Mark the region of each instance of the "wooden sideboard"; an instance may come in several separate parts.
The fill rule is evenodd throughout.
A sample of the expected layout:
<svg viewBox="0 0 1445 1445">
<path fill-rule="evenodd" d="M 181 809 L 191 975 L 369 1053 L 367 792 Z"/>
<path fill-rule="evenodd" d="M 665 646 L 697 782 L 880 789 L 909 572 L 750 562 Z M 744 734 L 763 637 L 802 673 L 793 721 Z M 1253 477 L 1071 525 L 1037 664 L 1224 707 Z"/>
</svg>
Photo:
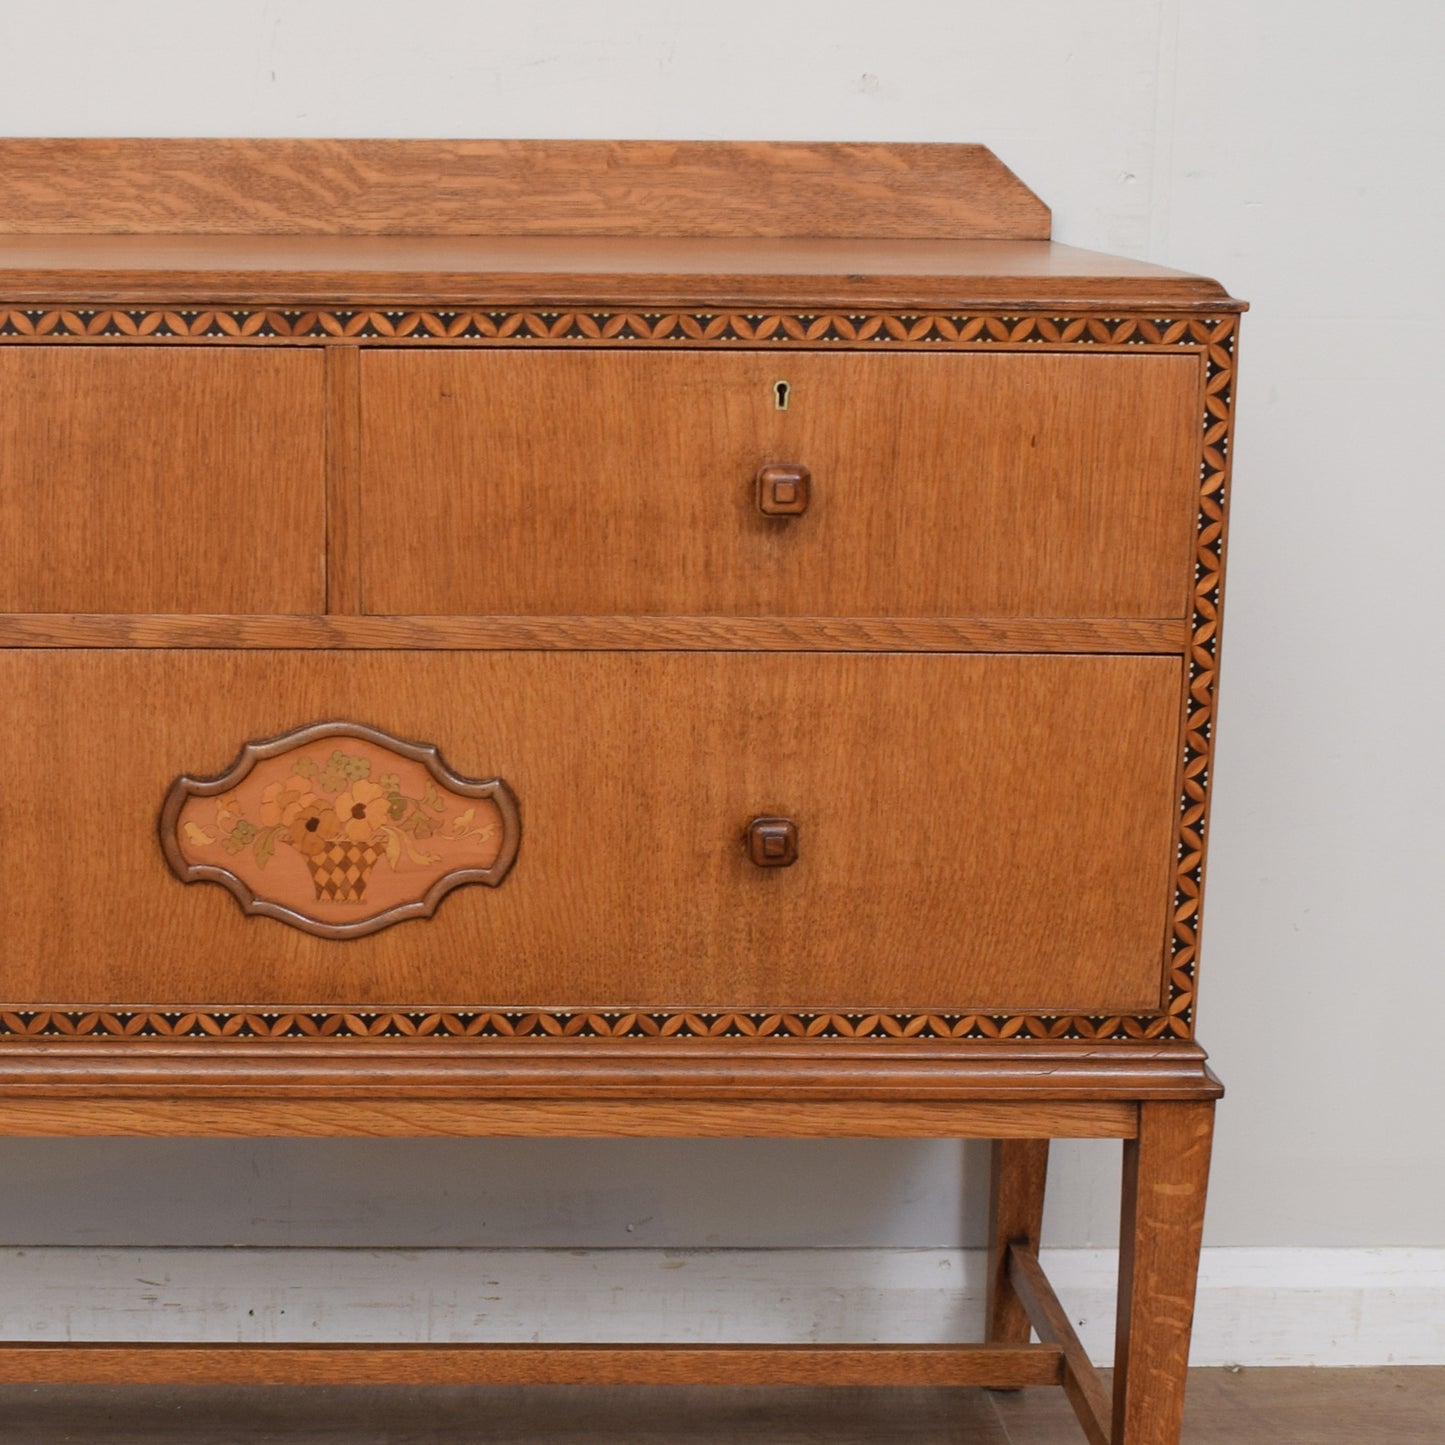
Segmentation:
<svg viewBox="0 0 1445 1445">
<path fill-rule="evenodd" d="M 0 834 L 0 1129 L 11 1135 L 930 1136 L 995 1140 L 988 1337 L 965 1346 L 0 1346 L 3 1381 L 1062 1383 L 1094 1445 L 1177 1441 L 1217 1083 L 1194 1034 L 1238 303 L 1209 280 L 1050 243 L 1048 210 L 985 149 L 967 146 L 486 142 L 0 141 Z M 1120 1331 L 1111 1401 L 1037 1262 L 1049 1139 L 1124 1140 Z"/>
</svg>

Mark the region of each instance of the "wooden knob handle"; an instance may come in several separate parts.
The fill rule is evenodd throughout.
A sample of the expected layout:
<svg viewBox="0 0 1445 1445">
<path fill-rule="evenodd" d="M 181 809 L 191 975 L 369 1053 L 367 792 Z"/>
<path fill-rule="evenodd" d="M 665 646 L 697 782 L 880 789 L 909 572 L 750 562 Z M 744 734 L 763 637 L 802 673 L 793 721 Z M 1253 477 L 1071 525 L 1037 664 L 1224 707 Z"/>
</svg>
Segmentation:
<svg viewBox="0 0 1445 1445">
<path fill-rule="evenodd" d="M 746 835 L 748 855 L 753 863 L 760 867 L 769 868 L 790 866 L 798 860 L 798 829 L 791 819 L 775 816 L 762 816 L 753 819 L 748 825 Z"/>
<path fill-rule="evenodd" d="M 780 517 L 794 517 L 806 512 L 810 500 L 811 474 L 807 467 L 793 464 L 777 464 L 760 467 L 756 477 L 756 499 L 759 510 L 765 515 Z"/>
</svg>

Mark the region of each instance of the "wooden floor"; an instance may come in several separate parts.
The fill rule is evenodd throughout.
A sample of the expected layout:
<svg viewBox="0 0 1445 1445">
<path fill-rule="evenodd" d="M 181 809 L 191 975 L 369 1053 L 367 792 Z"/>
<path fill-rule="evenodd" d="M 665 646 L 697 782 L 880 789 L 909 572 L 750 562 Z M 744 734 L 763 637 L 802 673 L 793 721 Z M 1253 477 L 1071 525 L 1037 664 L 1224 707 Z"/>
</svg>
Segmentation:
<svg viewBox="0 0 1445 1445">
<path fill-rule="evenodd" d="M 979 1390 L 905 1389 L 612 1389 L 312 1388 L 296 1389 L 49 1387 L 0 1386 L 0 1442 L 9 1445 L 326 1445 L 710 1445 L 1078 1445 L 1082 1437 L 1057 1389 L 995 1394 Z M 1445 1440 L 1445 1368 L 1368 1370 L 1200 1370 L 1192 1373 L 1185 1445 L 1441 1445 Z"/>
</svg>

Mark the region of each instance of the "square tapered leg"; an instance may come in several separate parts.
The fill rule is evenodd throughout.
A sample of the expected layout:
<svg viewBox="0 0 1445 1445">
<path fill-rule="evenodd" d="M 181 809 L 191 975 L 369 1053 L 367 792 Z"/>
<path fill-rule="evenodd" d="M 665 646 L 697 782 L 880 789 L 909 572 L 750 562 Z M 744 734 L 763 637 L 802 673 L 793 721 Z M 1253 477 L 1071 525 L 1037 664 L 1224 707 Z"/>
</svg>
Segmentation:
<svg viewBox="0 0 1445 1445">
<path fill-rule="evenodd" d="M 1125 1141 L 1119 1299 L 1114 1382 L 1113 1445 L 1179 1445 L 1213 1128 L 1214 1102 L 1197 1102 L 1142 1102 L 1137 1139 Z"/>
<path fill-rule="evenodd" d="M 1001 1344 L 1024 1344 L 1030 1342 L 1030 1320 L 1009 1279 L 1009 1250 L 1016 1243 L 1025 1244 L 1037 1254 L 1043 1212 L 1050 1140 L 1044 1139 L 993 1140 L 987 1297 L 986 1341 Z"/>
</svg>

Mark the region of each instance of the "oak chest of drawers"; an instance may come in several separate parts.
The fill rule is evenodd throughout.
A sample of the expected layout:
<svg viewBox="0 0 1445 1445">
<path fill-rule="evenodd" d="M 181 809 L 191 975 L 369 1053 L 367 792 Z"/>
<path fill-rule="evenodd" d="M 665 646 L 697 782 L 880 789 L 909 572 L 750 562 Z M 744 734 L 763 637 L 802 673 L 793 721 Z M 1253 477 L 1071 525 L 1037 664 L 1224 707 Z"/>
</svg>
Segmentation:
<svg viewBox="0 0 1445 1445">
<path fill-rule="evenodd" d="M 0 150 L 9 213 L 0 226 L 0 840 L 7 862 L 0 941 L 0 1097 L 8 1133 L 936 1135 L 996 1140 L 989 1339 L 960 1347 L 367 1349 L 246 1346 L 220 1352 L 0 1346 L 0 1378 L 79 1380 L 191 1374 L 218 1379 L 648 1380 L 1065 1383 L 1091 1440 L 1175 1441 L 1216 1085 L 1194 1040 L 1193 1013 L 1218 633 L 1236 304 L 1209 281 L 1051 245 L 1045 207 L 978 147 L 513 143 L 9 141 Z M 1115 1401 L 1106 1400 L 1036 1262 L 1049 1137 L 1125 1139 L 1124 1265 Z"/>
</svg>

